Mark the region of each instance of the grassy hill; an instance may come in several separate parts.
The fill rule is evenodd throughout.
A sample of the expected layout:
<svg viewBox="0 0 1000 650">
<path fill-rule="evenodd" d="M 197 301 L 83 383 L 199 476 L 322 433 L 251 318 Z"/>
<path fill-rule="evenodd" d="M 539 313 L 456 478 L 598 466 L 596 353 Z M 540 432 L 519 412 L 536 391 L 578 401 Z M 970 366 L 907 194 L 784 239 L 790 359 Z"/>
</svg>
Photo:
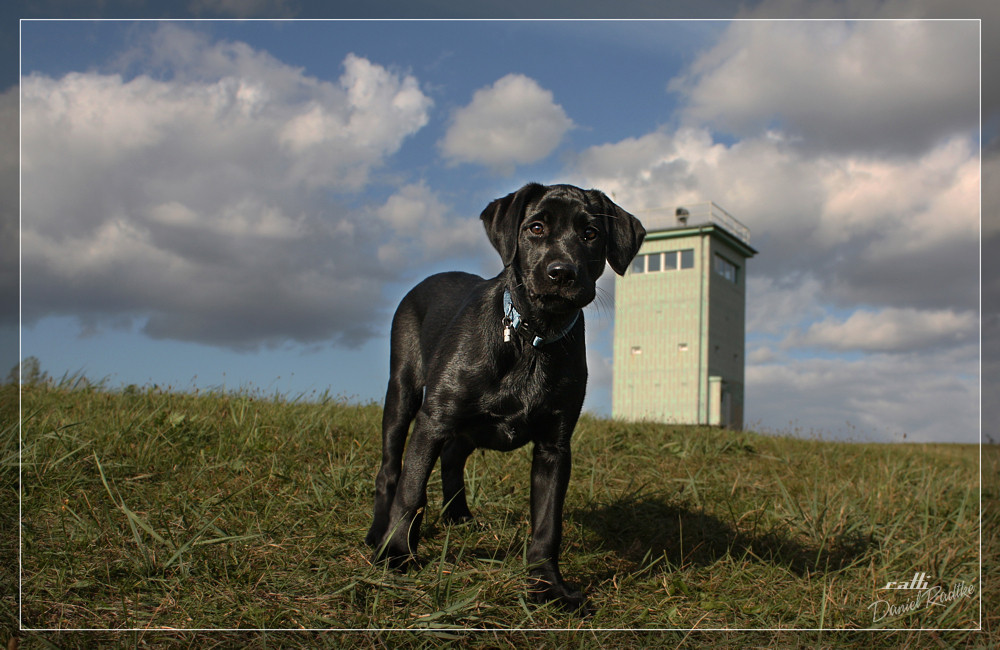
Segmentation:
<svg viewBox="0 0 1000 650">
<path fill-rule="evenodd" d="M 996 567 L 988 562 L 983 601 L 985 633 L 860 631 L 864 630 L 977 628 L 980 620 L 980 449 L 965 445 L 835 443 L 711 429 L 583 418 L 574 439 L 574 470 L 566 505 L 562 573 L 589 593 L 594 614 L 586 620 L 525 602 L 524 555 L 528 533 L 529 448 L 512 453 L 476 452 L 467 468 L 468 501 L 478 519 L 460 527 L 440 524 L 440 475 L 432 475 L 419 570 L 399 575 L 371 565 L 362 539 L 369 523 L 373 479 L 380 453 L 378 405 L 350 405 L 331 399 L 308 402 L 241 394 L 183 394 L 131 387 L 122 391 L 45 382 L 24 386 L 20 478 L 18 474 L 17 388 L 0 387 L 2 484 L 5 495 L 21 493 L 23 626 L 38 629 L 134 629 L 127 633 L 17 632 L 17 565 L 0 568 L 0 638 L 17 634 L 25 644 L 113 644 L 302 646 L 352 644 L 366 647 L 440 645 L 460 636 L 466 644 L 501 647 L 676 645 L 680 642 L 785 646 L 860 642 L 873 646 L 987 645 L 997 621 Z M 983 449 L 984 556 L 997 556 L 997 451 Z M 324 629 L 433 628 L 437 632 L 271 633 L 230 632 L 162 632 L 166 628 L 226 630 L 263 628 Z M 17 499 L 2 499 L 2 554 L 17 557 Z M 906 581 L 922 572 L 932 592 L 885 590 L 886 583 Z M 847 630 L 840 632 L 734 632 L 789 628 Z"/>
</svg>

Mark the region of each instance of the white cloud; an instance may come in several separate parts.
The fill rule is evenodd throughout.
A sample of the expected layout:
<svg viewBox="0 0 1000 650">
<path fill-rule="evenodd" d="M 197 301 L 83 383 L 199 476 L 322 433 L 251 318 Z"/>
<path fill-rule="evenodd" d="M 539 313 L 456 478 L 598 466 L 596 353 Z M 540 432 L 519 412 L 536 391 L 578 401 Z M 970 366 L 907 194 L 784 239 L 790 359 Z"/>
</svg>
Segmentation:
<svg viewBox="0 0 1000 650">
<path fill-rule="evenodd" d="M 450 127 L 440 144 L 441 151 L 450 161 L 480 164 L 505 173 L 511 173 L 515 165 L 535 162 L 549 156 L 573 124 L 561 106 L 555 103 L 552 92 L 543 88 L 534 80 L 519 74 L 509 74 L 488 87 L 476 91 L 470 104 L 455 111 Z"/>
<path fill-rule="evenodd" d="M 885 61 L 874 46 L 877 24 L 733 25 L 675 86 L 692 93 L 679 125 L 587 149 L 576 160 L 572 183 L 602 188 L 641 219 L 652 210 L 711 200 L 721 205 L 750 227 L 752 244 L 760 254 L 747 262 L 748 304 L 747 419 L 793 430 L 801 426 L 838 435 L 974 441 L 978 432 L 978 345 L 979 157 L 973 133 L 977 115 L 978 77 L 969 82 L 965 64 L 978 70 L 978 52 L 938 50 L 957 38 L 949 31 L 937 42 L 925 28 L 885 30 Z M 942 63 L 927 63 L 927 52 L 942 54 Z M 910 63 L 906 53 L 915 48 L 925 50 Z M 865 69 L 883 86 L 870 84 Z M 721 128 L 737 138 L 717 136 Z"/>
<path fill-rule="evenodd" d="M 400 77 L 384 68 L 356 55 L 350 54 L 344 60 L 345 71 L 339 83 L 346 90 L 350 114 L 346 127 L 346 137 L 384 154 L 395 152 L 404 138 L 422 128 L 428 121 L 428 110 L 432 104 L 431 100 L 421 92 L 416 79 L 412 76 Z"/>
<path fill-rule="evenodd" d="M 755 136 L 779 123 L 785 132 L 804 139 L 805 146 L 843 151 L 862 150 L 916 153 L 961 130 L 973 131 L 978 123 L 979 95 L 979 26 L 975 21 L 797 22 L 741 21 L 732 23 L 714 47 L 699 55 L 687 74 L 675 79 L 669 87 L 684 94 L 684 117 L 690 124 L 707 124 L 740 136 Z"/>
<path fill-rule="evenodd" d="M 756 230 L 767 232 L 783 226 L 798 232 L 812 232 L 816 225 L 813 217 L 822 206 L 820 179 L 801 154 L 776 137 L 752 138 L 729 145 L 715 142 L 708 129 L 682 128 L 676 131 L 660 130 L 639 137 L 593 147 L 582 152 L 577 159 L 576 171 L 582 182 L 614 194 L 620 205 L 640 216 L 645 211 L 710 200 L 720 204 Z"/>
<path fill-rule="evenodd" d="M 384 205 L 376 210 L 377 217 L 391 225 L 397 233 L 418 233 L 422 230 L 429 231 L 438 231 L 444 222 L 444 217 L 447 209 L 433 192 L 423 183 L 406 185 L 389 198 Z"/>
<path fill-rule="evenodd" d="M 759 276 L 749 275 L 747 279 L 747 298 L 746 325 L 747 331 L 760 335 L 777 336 L 786 334 L 790 327 L 822 318 L 825 312 L 821 302 L 823 293 L 820 281 L 814 275 L 797 273 L 782 277 Z"/>
<path fill-rule="evenodd" d="M 387 238 L 388 226 L 363 218 L 365 208 L 344 208 L 331 192 L 350 194 L 366 186 L 375 171 L 427 122 L 431 104 L 414 79 L 352 54 L 343 59 L 343 75 L 334 82 L 312 77 L 242 43 L 212 42 L 200 34 L 168 25 L 156 30 L 146 50 L 133 51 L 124 64 L 158 70 L 157 77 L 74 72 L 60 79 L 34 75 L 22 80 L 24 322 L 50 315 L 71 314 L 96 321 L 136 318 L 152 336 L 247 347 L 287 340 L 357 343 L 371 335 L 382 310 L 380 284 L 405 269 L 406 258 L 388 268 L 377 261 L 377 247 Z"/>
<path fill-rule="evenodd" d="M 706 129 L 683 128 L 673 133 L 665 130 L 583 151 L 576 164 L 576 182 L 613 192 L 618 203 L 642 218 L 645 210 L 708 200 L 716 201 L 749 226 L 758 255 L 748 261 L 747 333 L 749 338 L 746 389 L 748 427 L 763 422 L 788 434 L 804 427 L 836 436 L 867 437 L 974 441 L 978 431 L 976 338 L 978 290 L 978 160 L 967 140 L 959 136 L 916 157 L 810 153 L 797 148 L 777 132 L 728 144 L 716 143 Z"/>
<path fill-rule="evenodd" d="M 979 178 L 978 155 L 967 137 L 959 135 L 916 157 L 810 153 L 797 148 L 776 132 L 727 144 L 715 142 L 707 129 L 682 128 L 674 132 L 661 130 L 641 136 L 590 148 L 578 155 L 574 181 L 612 193 L 619 204 L 642 218 L 649 210 L 711 200 L 721 205 L 749 227 L 752 242 L 762 253 L 750 261 L 750 277 L 784 278 L 809 275 L 821 284 L 815 288 L 829 301 L 927 307 L 970 306 L 977 302 L 979 208 L 978 203 Z"/>
<path fill-rule="evenodd" d="M 971 345 L 928 354 L 873 354 L 857 359 L 801 358 L 781 358 L 779 363 L 750 363 L 746 370 L 747 425 L 766 421 L 766 428 L 782 434 L 807 434 L 817 432 L 828 438 L 853 438 L 863 440 L 893 440 L 926 441 L 977 442 L 979 434 L 979 400 L 978 375 L 975 371 L 978 346 Z M 973 372 L 956 372 L 956 368 L 967 368 Z"/>
<path fill-rule="evenodd" d="M 245 182 L 247 173 L 273 185 L 358 189 L 366 183 L 370 172 L 427 122 L 431 101 L 419 91 L 413 77 L 400 78 L 365 60 L 350 54 L 344 61 L 345 72 L 337 84 L 303 76 L 300 71 L 287 67 L 278 90 L 268 82 L 276 74 L 270 69 L 259 75 L 243 61 L 234 61 L 230 73 L 213 81 L 158 81 L 142 75 L 126 82 L 121 76 L 74 73 L 58 80 L 36 75 L 23 81 L 23 127 L 28 144 L 21 161 L 26 172 L 43 174 L 70 156 L 79 155 L 98 164 L 120 164 L 149 156 L 152 151 L 170 154 L 179 151 L 202 163 L 207 184 L 226 179 L 225 172 L 239 173 L 238 182 Z M 215 49 L 205 55 L 218 55 Z"/>
<path fill-rule="evenodd" d="M 479 218 L 461 218 L 450 214 L 450 210 L 431 189 L 422 182 L 405 186 L 388 198 L 386 202 L 373 211 L 378 219 L 391 227 L 392 237 L 379 247 L 379 258 L 383 263 L 398 266 L 402 260 L 421 261 L 439 258 L 446 254 L 468 255 L 487 252 L 489 247 Z"/>
<path fill-rule="evenodd" d="M 992 0 L 899 0 L 812 0 L 763 0 L 754 4 L 742 4 L 733 10 L 736 18 L 765 19 L 851 19 L 951 21 L 960 19 L 973 20 L 982 20 L 981 57 L 987 71 L 992 67 L 990 62 L 1000 60 L 1000 39 L 995 38 L 991 27 L 1000 19 L 1000 4 Z M 986 120 L 992 114 L 995 118 L 1000 105 L 1000 84 L 986 82 L 983 86 L 983 113 Z"/>
<path fill-rule="evenodd" d="M 826 196 L 820 236 L 834 244 L 893 228 L 892 235 L 879 242 L 880 252 L 921 252 L 955 239 L 970 240 L 978 236 L 980 174 L 978 157 L 972 142 L 966 138 L 956 136 L 921 156 L 905 159 L 848 156 L 829 160 L 830 166 L 822 181 Z"/>
<path fill-rule="evenodd" d="M 149 222 L 159 224 L 171 228 L 181 228 L 237 238 L 250 238 L 284 240 L 296 240 L 307 234 L 308 225 L 301 219 L 295 219 L 284 214 L 279 207 L 259 203 L 252 200 L 237 200 L 226 206 L 210 220 L 205 220 L 202 215 L 176 200 L 150 207 L 147 214 Z"/>
<path fill-rule="evenodd" d="M 930 347 L 948 347 L 977 341 L 979 322 L 975 312 L 956 312 L 952 310 L 927 310 L 887 308 L 877 312 L 866 310 L 858 310 L 845 319 L 828 317 L 811 325 L 805 333 L 792 335 L 787 344 L 801 346 L 817 346 L 839 351 L 898 352 L 918 350 Z"/>
</svg>

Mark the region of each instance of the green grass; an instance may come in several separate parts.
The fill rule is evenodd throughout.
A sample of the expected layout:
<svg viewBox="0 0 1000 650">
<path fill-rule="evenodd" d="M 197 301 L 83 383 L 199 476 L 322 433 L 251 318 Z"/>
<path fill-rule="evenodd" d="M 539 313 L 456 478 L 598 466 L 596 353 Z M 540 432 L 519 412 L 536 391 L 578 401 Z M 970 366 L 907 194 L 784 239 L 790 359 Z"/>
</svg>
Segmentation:
<svg viewBox="0 0 1000 650">
<path fill-rule="evenodd" d="M 420 553 L 424 565 L 402 576 L 371 564 L 362 539 L 369 523 L 373 479 L 380 454 L 378 405 L 350 405 L 329 398 L 311 402 L 247 394 L 184 394 L 132 388 L 117 392 L 69 381 L 24 386 L 20 486 L 18 482 L 17 387 L 1 387 L 3 482 L 2 544 L 5 555 L 17 556 L 17 493 L 21 495 L 22 626 L 35 629 L 133 629 L 120 633 L 17 632 L 17 563 L 0 571 L 4 610 L 1 635 L 22 635 L 26 644 L 113 644 L 300 646 L 349 642 L 363 647 L 442 645 L 452 638 L 487 647 L 629 646 L 692 643 L 804 646 L 862 642 L 880 647 L 987 645 L 996 628 L 996 568 L 986 565 L 985 632 L 860 632 L 867 628 L 974 628 L 979 626 L 979 447 L 958 445 L 887 445 L 825 442 L 701 428 L 627 423 L 584 417 L 574 439 L 574 470 L 565 510 L 562 573 L 587 591 L 594 614 L 587 620 L 527 602 L 524 575 L 530 450 L 475 453 L 466 469 L 470 505 L 478 519 L 467 526 L 445 526 L 440 521 L 440 481 L 432 474 Z M 887 581 L 905 580 L 921 570 L 933 585 L 971 584 L 975 595 L 873 621 L 872 603 L 880 598 L 902 605 L 908 593 L 878 591 Z M 984 553 L 993 558 L 997 549 L 997 487 L 993 482 L 984 487 Z M 165 629 L 421 629 L 434 631 L 330 634 L 278 632 L 161 632 Z M 842 632 L 785 633 L 687 632 L 691 629 L 827 628 Z M 983 477 L 995 481 L 1000 454 L 986 446 Z M 674 632 L 601 632 L 607 630 L 681 630 Z"/>
</svg>

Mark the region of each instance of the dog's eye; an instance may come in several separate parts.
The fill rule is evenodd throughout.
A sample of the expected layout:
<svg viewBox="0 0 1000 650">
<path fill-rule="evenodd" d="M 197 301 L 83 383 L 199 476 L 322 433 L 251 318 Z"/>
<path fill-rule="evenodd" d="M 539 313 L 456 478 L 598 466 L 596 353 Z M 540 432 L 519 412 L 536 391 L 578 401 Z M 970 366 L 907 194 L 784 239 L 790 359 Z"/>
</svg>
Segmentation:
<svg viewBox="0 0 1000 650">
<path fill-rule="evenodd" d="M 530 224 L 528 228 L 531 233 L 535 235 L 541 235 L 545 233 L 545 226 L 540 222 L 535 222 Z"/>
<path fill-rule="evenodd" d="M 599 234 L 599 232 L 596 228 L 592 227 L 587 227 L 583 232 L 582 238 L 586 241 L 591 241 L 597 238 Z"/>
</svg>

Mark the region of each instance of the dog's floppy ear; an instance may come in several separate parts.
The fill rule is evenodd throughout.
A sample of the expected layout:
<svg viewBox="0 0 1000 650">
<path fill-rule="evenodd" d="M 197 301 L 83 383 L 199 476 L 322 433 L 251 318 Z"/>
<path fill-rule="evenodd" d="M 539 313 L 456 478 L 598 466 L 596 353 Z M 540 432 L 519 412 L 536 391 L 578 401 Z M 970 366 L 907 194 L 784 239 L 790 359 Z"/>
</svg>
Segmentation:
<svg viewBox="0 0 1000 650">
<path fill-rule="evenodd" d="M 608 239 L 606 254 L 607 260 L 614 271 L 619 275 L 624 275 L 630 263 L 637 253 L 645 236 L 646 232 L 640 221 L 632 215 L 621 208 L 599 190 L 588 190 L 587 194 L 590 201 L 597 205 L 597 213 L 605 215 L 607 225 Z"/>
<path fill-rule="evenodd" d="M 516 255 L 519 230 L 527 204 L 536 197 L 544 193 L 546 187 L 536 183 L 530 183 L 505 197 L 493 201 L 481 212 L 481 218 L 490 241 L 501 257 L 505 267 L 510 266 Z"/>
</svg>

